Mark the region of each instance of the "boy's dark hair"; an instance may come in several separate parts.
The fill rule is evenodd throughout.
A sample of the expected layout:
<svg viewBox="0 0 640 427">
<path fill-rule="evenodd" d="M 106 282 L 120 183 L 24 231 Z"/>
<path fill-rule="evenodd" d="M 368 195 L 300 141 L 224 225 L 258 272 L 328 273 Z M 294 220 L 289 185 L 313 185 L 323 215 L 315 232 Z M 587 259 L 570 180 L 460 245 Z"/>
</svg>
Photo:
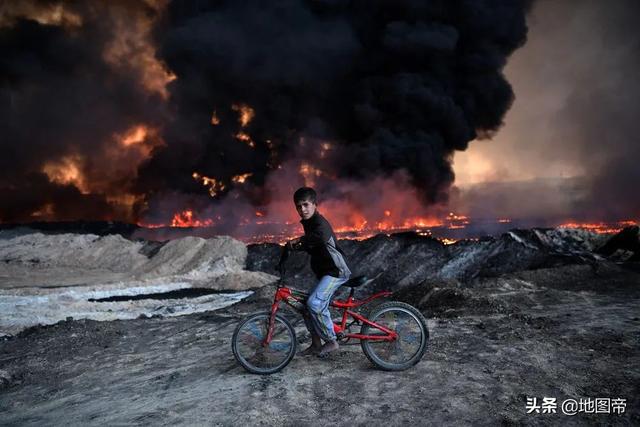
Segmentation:
<svg viewBox="0 0 640 427">
<path fill-rule="evenodd" d="M 295 191 L 293 197 L 294 203 L 305 200 L 309 200 L 315 204 L 317 204 L 317 195 L 314 189 L 310 187 L 302 187 Z"/>
</svg>

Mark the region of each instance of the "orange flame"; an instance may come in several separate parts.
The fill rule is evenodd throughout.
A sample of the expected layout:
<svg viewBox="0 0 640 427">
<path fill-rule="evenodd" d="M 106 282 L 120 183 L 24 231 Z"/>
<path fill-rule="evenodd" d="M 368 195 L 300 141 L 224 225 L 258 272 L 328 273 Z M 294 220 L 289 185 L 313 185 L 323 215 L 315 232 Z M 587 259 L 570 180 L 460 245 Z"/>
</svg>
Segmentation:
<svg viewBox="0 0 640 427">
<path fill-rule="evenodd" d="M 216 110 L 214 110 L 212 114 L 212 116 L 210 122 L 213 126 L 216 126 L 220 124 L 220 120 L 217 114 Z"/>
<path fill-rule="evenodd" d="M 84 175 L 82 171 L 82 167 L 83 159 L 78 155 L 72 155 L 61 158 L 59 161 L 49 161 L 43 165 L 42 172 L 46 174 L 51 182 L 66 185 L 70 184 L 75 186 L 77 188 L 84 194 L 88 194 L 89 192 L 88 186 Z"/>
<path fill-rule="evenodd" d="M 626 227 L 636 225 L 637 221 L 627 220 L 619 221 L 614 224 L 614 225 L 602 222 L 595 223 L 591 223 L 569 222 L 558 225 L 558 228 L 570 228 L 583 229 L 599 234 L 604 234 L 617 233 L 622 229 Z"/>
<path fill-rule="evenodd" d="M 144 13 L 129 14 L 114 15 L 113 24 L 113 37 L 107 45 L 103 53 L 106 62 L 115 67 L 131 69 L 137 73 L 143 86 L 150 92 L 159 94 L 162 98 L 167 99 L 169 95 L 166 85 L 178 77 L 156 56 L 156 49 L 152 40 L 152 33 L 155 21 L 161 14 L 152 15 Z M 147 3 L 158 11 L 165 6 L 163 1 Z"/>
<path fill-rule="evenodd" d="M 249 106 L 245 104 L 233 104 L 231 109 L 239 113 L 239 122 L 242 128 L 247 126 L 251 121 L 255 115 L 255 111 Z"/>
<path fill-rule="evenodd" d="M 182 228 L 187 227 L 208 227 L 214 224 L 213 220 L 209 219 L 203 220 L 199 220 L 194 218 L 193 210 L 185 210 L 175 214 L 173 218 L 171 223 L 171 227 L 178 227 Z"/>
<path fill-rule="evenodd" d="M 211 197 L 215 197 L 219 192 L 223 191 L 226 187 L 223 182 L 214 178 L 209 177 L 201 175 L 197 172 L 193 172 L 192 177 L 196 180 L 201 182 L 204 186 L 208 188 L 208 191 Z"/>
<path fill-rule="evenodd" d="M 252 148 L 255 148 L 255 144 L 251 137 L 247 134 L 243 132 L 238 132 L 234 137 L 240 141 L 244 142 L 245 143 Z"/>
<path fill-rule="evenodd" d="M 120 141 L 123 146 L 127 147 L 129 146 L 143 143 L 147 135 L 148 129 L 143 125 L 139 125 L 133 127 L 122 136 Z"/>
<path fill-rule="evenodd" d="M 445 245 L 450 245 L 455 243 L 459 240 L 456 239 L 444 238 L 440 239 L 439 240 Z"/>
<path fill-rule="evenodd" d="M 304 178 L 305 186 L 313 187 L 315 183 L 315 177 L 319 177 L 323 175 L 323 172 L 319 169 L 318 169 L 307 163 L 302 163 L 299 168 L 299 172 Z"/>
<path fill-rule="evenodd" d="M 232 182 L 237 183 L 245 183 L 246 179 L 247 179 L 253 175 L 252 173 L 244 173 L 246 174 L 237 175 L 232 177 Z"/>
</svg>

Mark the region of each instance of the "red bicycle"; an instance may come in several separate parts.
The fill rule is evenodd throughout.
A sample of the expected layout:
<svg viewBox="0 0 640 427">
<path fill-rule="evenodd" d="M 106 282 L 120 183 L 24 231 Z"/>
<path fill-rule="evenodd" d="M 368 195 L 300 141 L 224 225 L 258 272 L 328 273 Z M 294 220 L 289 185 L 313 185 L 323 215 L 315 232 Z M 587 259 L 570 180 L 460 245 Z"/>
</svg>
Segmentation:
<svg viewBox="0 0 640 427">
<path fill-rule="evenodd" d="M 330 307 L 341 310 L 341 319 L 337 322 L 334 318 L 334 328 L 339 342 L 344 343 L 352 339 L 358 339 L 364 353 L 371 362 L 383 370 L 397 371 L 407 369 L 419 362 L 426 351 L 429 335 L 425 318 L 417 309 L 406 303 L 395 301 L 383 303 L 374 307 L 366 317 L 354 310 L 378 298 L 391 296 L 392 292 L 387 291 L 379 292 L 363 300 L 354 299 L 355 288 L 368 284 L 376 279 L 368 279 L 364 276 L 357 276 L 342 285 L 351 288 L 348 299 L 331 301 Z M 287 318 L 277 313 L 282 301 L 304 316 L 309 293 L 287 287 L 281 278 L 278 283 L 273 303 L 270 311 L 251 315 L 241 320 L 234 332 L 232 339 L 232 351 L 238 363 L 251 373 L 262 374 L 272 374 L 280 371 L 291 361 L 296 352 L 297 342 L 294 328 Z M 352 331 L 353 325 L 360 326 L 359 334 Z"/>
</svg>

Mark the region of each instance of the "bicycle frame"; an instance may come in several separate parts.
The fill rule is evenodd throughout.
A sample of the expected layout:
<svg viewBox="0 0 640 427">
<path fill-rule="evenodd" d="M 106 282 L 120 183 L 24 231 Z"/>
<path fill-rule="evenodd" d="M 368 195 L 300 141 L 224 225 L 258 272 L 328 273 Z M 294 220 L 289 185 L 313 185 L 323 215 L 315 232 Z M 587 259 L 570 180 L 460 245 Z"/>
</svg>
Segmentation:
<svg viewBox="0 0 640 427">
<path fill-rule="evenodd" d="M 346 301 L 336 300 L 330 303 L 331 307 L 342 309 L 341 323 L 333 323 L 334 331 L 338 334 L 342 334 L 346 330 L 347 318 L 350 317 L 364 324 L 368 325 L 385 333 L 384 335 L 367 335 L 356 333 L 345 333 L 341 338 L 350 338 L 363 340 L 390 341 L 397 339 L 397 333 L 383 326 L 371 321 L 365 317 L 354 311 L 352 309 L 368 303 L 377 298 L 390 296 L 393 292 L 387 291 L 379 292 L 363 300 L 358 301 L 353 298 L 355 289 L 352 287 L 350 293 Z M 262 344 L 264 347 L 268 346 L 271 341 L 275 322 L 275 317 L 281 302 L 284 302 L 302 315 L 305 315 L 306 307 L 306 300 L 308 293 L 286 287 L 281 281 L 278 285 L 271 308 L 269 321 L 268 332 Z"/>
</svg>

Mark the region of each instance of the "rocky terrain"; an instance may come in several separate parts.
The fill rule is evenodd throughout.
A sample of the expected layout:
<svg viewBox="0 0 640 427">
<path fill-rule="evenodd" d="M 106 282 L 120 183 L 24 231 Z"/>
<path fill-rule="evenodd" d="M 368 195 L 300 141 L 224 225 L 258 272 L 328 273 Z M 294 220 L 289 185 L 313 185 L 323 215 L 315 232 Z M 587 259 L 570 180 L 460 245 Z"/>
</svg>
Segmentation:
<svg viewBox="0 0 640 427">
<path fill-rule="evenodd" d="M 282 372 L 267 377 L 248 374 L 234 362 L 229 343 L 237 321 L 244 315 L 268 308 L 274 290 L 272 269 L 280 253 L 277 244 L 250 245 L 244 252 L 232 242 L 202 241 L 160 243 L 124 240 L 116 245 L 127 264 L 110 264 L 108 250 L 92 264 L 73 255 L 68 263 L 42 249 L 50 235 L 20 233 L 0 238 L 2 322 L 6 322 L 7 298 L 20 293 L 93 286 L 113 297 L 112 286 L 127 287 L 129 282 L 160 285 L 180 278 L 193 290 L 211 285 L 212 290 L 253 291 L 227 307 L 171 317 L 165 313 L 126 320 L 97 321 L 79 317 L 44 326 L 35 326 L 6 334 L 0 345 L 0 425 L 129 425 L 133 424 L 282 425 L 403 425 L 519 425 L 638 425 L 640 421 L 640 269 L 637 262 L 638 227 L 631 227 L 613 237 L 566 229 L 513 230 L 500 236 L 447 244 L 417 234 L 380 235 L 365 241 L 341 241 L 355 273 L 381 276 L 367 289 L 358 289 L 357 297 L 382 288 L 394 290 L 393 298 L 412 303 L 426 315 L 431 335 L 428 350 L 422 362 L 407 371 L 392 373 L 375 370 L 355 342 L 347 344 L 329 360 L 297 356 Z M 623 414 L 563 414 L 559 405 L 567 399 L 626 398 Z M 293 287 L 309 288 L 310 275 L 304 254 L 296 254 L 290 261 L 286 279 Z M 556 413 L 526 413 L 527 398 L 553 397 L 557 402 Z M 164 295 L 147 304 L 197 304 L 200 295 Z M 209 274 L 225 252 L 237 247 L 239 254 L 223 274 Z M 76 269 L 97 274 L 82 282 L 82 273 L 59 288 L 57 273 Z M 168 264 L 195 243 L 201 249 L 186 258 L 203 262 Z M 291 313 L 300 343 L 309 340 L 302 323 Z M 173 245 L 184 245 L 171 256 L 155 258 Z M 132 304 L 145 300 L 100 302 L 94 300 L 85 304 Z M 29 244 L 38 249 L 38 262 L 34 264 Z M 90 245 L 114 237 L 91 237 Z M 204 272 L 187 282 L 192 269 Z M 67 243 L 83 238 L 66 234 Z M 149 295 L 148 289 L 135 295 Z"/>
</svg>

